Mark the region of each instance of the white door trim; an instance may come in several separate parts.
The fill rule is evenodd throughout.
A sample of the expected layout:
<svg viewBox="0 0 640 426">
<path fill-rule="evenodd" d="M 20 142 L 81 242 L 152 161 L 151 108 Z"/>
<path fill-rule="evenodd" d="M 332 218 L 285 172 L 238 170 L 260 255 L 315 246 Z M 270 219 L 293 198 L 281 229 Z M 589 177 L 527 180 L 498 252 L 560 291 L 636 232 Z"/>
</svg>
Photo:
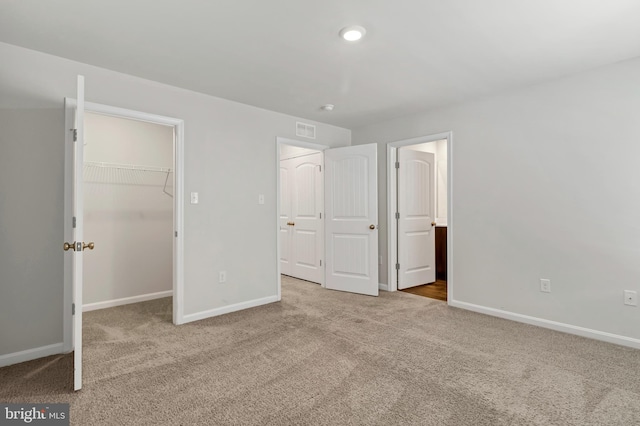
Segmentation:
<svg viewBox="0 0 640 426">
<path fill-rule="evenodd" d="M 184 323 L 184 121 L 180 119 L 137 111 L 89 102 L 85 102 L 85 111 L 90 112 L 170 126 L 175 128 L 174 169 L 175 186 L 174 193 L 174 232 L 178 232 L 173 244 L 173 323 L 177 325 Z M 65 352 L 73 351 L 71 328 L 72 321 L 71 310 L 71 276 L 70 264 L 65 259 L 64 282 L 64 295 L 63 338 Z M 70 211 L 73 190 L 71 180 L 67 170 L 65 170 L 65 189 L 64 193 L 65 213 L 64 234 L 67 239 L 72 233 L 72 227 L 67 218 L 71 216 Z M 65 161 L 72 161 L 73 152 L 70 148 L 70 132 L 65 130 Z M 71 129 L 73 125 L 73 117 L 68 117 L 67 108 L 65 112 L 65 129 Z M 67 106 L 71 108 L 75 107 L 75 99 L 67 99 Z M 80 306 L 75 308 L 81 310 Z"/>
<path fill-rule="evenodd" d="M 276 245 L 276 255 L 275 259 L 277 267 L 277 301 L 281 301 L 281 279 L 280 256 L 280 247 L 281 241 L 279 229 L 280 225 L 280 155 L 281 145 L 287 145 L 318 150 L 322 152 L 330 147 L 324 145 L 296 140 L 283 137 L 276 137 L 276 142 L 275 146 L 276 150 L 276 162 L 275 166 L 276 174 L 276 202 L 275 229 L 277 234 Z M 325 286 L 325 275 L 323 272 L 323 277 L 321 285 L 324 289 Z M 323 224 L 324 222 L 324 213 L 323 215 Z"/>
<path fill-rule="evenodd" d="M 453 297 L 453 212 L 452 204 L 453 196 L 453 136 L 451 131 L 387 143 L 387 214 L 388 260 L 388 291 L 397 291 L 397 276 L 395 266 L 397 262 L 397 230 L 395 226 L 395 213 L 397 209 L 397 178 L 395 170 L 395 164 L 397 160 L 397 149 L 401 147 L 442 140 L 447 140 L 447 303 L 451 304 Z"/>
</svg>

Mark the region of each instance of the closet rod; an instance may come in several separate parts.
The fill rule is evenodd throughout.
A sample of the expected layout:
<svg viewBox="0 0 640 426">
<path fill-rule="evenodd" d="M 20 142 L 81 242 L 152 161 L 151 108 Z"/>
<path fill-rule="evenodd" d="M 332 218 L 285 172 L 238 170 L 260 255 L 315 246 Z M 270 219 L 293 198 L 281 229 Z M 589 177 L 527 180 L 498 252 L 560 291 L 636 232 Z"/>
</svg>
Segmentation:
<svg viewBox="0 0 640 426">
<path fill-rule="evenodd" d="M 159 172 L 168 173 L 172 172 L 172 169 L 159 167 L 138 165 L 122 164 L 102 162 L 84 162 L 85 166 L 95 167 L 116 169 L 123 170 L 135 170 L 140 171 Z"/>
</svg>

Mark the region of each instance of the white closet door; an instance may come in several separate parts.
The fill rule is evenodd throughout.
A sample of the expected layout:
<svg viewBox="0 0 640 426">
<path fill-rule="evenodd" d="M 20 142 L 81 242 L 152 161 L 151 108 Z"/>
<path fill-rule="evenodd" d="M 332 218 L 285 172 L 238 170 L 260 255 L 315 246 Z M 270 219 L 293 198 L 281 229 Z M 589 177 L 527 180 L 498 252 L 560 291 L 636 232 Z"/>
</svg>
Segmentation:
<svg viewBox="0 0 640 426">
<path fill-rule="evenodd" d="M 290 164 L 292 160 L 284 160 L 280 162 L 280 216 L 279 221 L 280 243 L 280 271 L 282 274 L 291 275 L 292 270 L 291 253 L 291 236 L 292 230 L 291 206 L 291 196 L 292 190 Z"/>
<path fill-rule="evenodd" d="M 293 190 L 291 200 L 292 224 L 291 228 L 292 234 L 291 255 L 292 263 L 291 276 L 317 283 L 323 283 L 323 269 L 321 263 L 322 259 L 324 234 L 323 233 L 321 216 L 323 200 L 323 184 L 321 175 L 322 159 L 323 155 L 319 152 L 314 154 L 291 159 L 289 172 L 292 176 L 291 182 Z"/>
<path fill-rule="evenodd" d="M 73 132 L 74 137 L 66 139 L 73 144 L 73 162 L 64 165 L 69 169 L 72 180 L 72 217 L 67 217 L 73 224 L 73 242 L 65 242 L 64 249 L 72 258 L 72 267 L 71 272 L 73 312 L 72 329 L 74 356 L 74 367 L 73 376 L 74 390 L 80 390 L 82 386 L 82 304 L 83 276 L 83 251 L 86 247 L 83 240 L 83 168 L 84 146 L 84 76 L 78 76 L 75 112 L 75 129 L 68 129 Z"/>
<path fill-rule="evenodd" d="M 399 262 L 398 277 L 398 289 L 402 289 L 435 282 L 435 183 L 434 154 L 426 152 L 415 151 L 407 148 L 400 148 L 398 152 L 398 210 L 399 214 L 398 225 L 398 258 Z"/>
<path fill-rule="evenodd" d="M 330 289 L 378 296 L 378 265 L 377 166 L 377 144 L 369 144 L 325 150 L 325 195 L 326 287 Z"/>
</svg>

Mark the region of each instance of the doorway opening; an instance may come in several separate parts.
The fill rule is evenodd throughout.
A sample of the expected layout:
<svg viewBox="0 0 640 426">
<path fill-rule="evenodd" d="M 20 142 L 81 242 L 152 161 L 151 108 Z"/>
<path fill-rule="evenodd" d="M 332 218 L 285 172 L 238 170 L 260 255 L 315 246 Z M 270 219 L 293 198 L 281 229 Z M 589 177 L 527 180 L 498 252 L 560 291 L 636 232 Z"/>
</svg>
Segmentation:
<svg viewBox="0 0 640 426">
<path fill-rule="evenodd" d="M 325 286 L 323 261 L 324 253 L 324 182 L 322 171 L 326 146 L 281 138 L 277 138 L 277 157 L 279 166 L 277 178 L 278 222 L 278 299 L 281 298 L 281 284 L 283 276 L 294 278 Z M 297 283 L 296 279 L 288 281 Z"/>
<path fill-rule="evenodd" d="M 279 200 L 280 210 L 279 219 L 280 253 L 279 260 L 280 274 L 314 283 L 324 286 L 323 254 L 324 250 L 324 224 L 322 215 L 324 202 L 324 185 L 322 171 L 324 156 L 321 150 L 282 143 L 279 148 L 280 161 L 279 184 Z"/>
<path fill-rule="evenodd" d="M 451 300 L 451 162 L 451 132 L 441 134 L 409 139 L 388 144 L 389 175 L 388 186 L 389 290 L 398 290 L 443 301 Z"/>
<path fill-rule="evenodd" d="M 64 341 L 65 353 L 75 349 L 74 316 L 81 319 L 83 310 L 93 310 L 163 297 L 172 297 L 172 322 L 177 325 L 183 323 L 184 278 L 184 238 L 183 205 L 184 157 L 184 122 L 178 119 L 88 102 L 84 102 L 85 118 L 89 119 L 88 138 L 82 148 L 88 155 L 80 168 L 85 195 L 94 202 L 88 214 L 88 226 L 100 235 L 87 235 L 87 240 L 94 239 L 95 249 L 83 258 L 89 263 L 89 270 L 102 271 L 109 277 L 87 277 L 92 284 L 87 283 L 88 299 L 82 298 L 82 307 L 73 310 L 75 269 L 70 256 L 65 256 L 65 274 L 64 321 Z M 150 249 L 165 261 L 162 289 L 155 292 L 153 278 L 134 284 L 136 294 L 125 292 L 133 290 L 104 285 L 104 279 L 119 280 L 129 271 L 137 278 L 150 271 L 143 271 L 143 263 L 122 255 L 127 250 L 149 253 L 150 244 L 148 240 L 134 242 L 121 239 L 132 237 L 126 232 L 134 232 L 149 237 L 161 222 L 165 228 L 168 222 L 169 256 L 167 261 L 167 247 L 165 243 L 160 256 L 155 247 Z M 77 191 L 74 176 L 74 150 L 73 131 L 67 131 L 65 154 L 65 241 L 74 240 L 73 200 Z M 76 126 L 76 100 L 66 98 L 65 103 L 65 128 L 73 130 Z M 94 126 L 94 137 L 106 137 L 102 143 L 91 139 L 91 122 L 102 121 L 103 128 L 107 122 L 122 124 L 106 132 Z M 99 252 L 107 254 L 109 265 L 99 264 L 93 269 L 90 264 L 100 260 L 91 257 Z M 147 137 L 146 142 L 139 143 L 134 134 L 152 129 L 153 137 Z M 161 134 L 165 135 L 165 146 L 161 149 L 150 140 Z M 149 190 L 155 198 L 150 205 L 147 199 L 138 197 Z M 129 201 L 129 205 L 106 205 L 118 198 Z M 128 228 L 115 230 L 115 222 L 128 222 Z M 113 219 L 110 226 L 99 226 L 109 217 Z M 108 270 L 113 263 L 118 264 L 118 272 Z M 117 133 L 129 127 L 125 135 Z M 137 226 L 147 228 L 132 231 Z M 162 165 L 158 160 L 163 156 Z M 165 203 L 161 208 L 157 203 Z"/>
<path fill-rule="evenodd" d="M 175 172 L 174 159 L 174 127 L 167 125 L 96 113 L 86 111 L 84 118 L 85 129 L 83 170 L 84 192 L 84 233 L 87 239 L 96 242 L 96 249 L 84 257 L 83 276 L 83 312 L 173 296 L 173 258 L 174 218 L 173 205 Z"/>
</svg>

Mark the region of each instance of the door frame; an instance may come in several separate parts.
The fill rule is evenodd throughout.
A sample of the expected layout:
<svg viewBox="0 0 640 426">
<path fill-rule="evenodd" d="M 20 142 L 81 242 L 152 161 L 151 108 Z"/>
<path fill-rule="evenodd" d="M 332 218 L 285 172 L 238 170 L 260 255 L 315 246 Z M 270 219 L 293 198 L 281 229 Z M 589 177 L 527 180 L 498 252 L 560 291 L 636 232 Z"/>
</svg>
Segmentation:
<svg viewBox="0 0 640 426">
<path fill-rule="evenodd" d="M 96 113 L 120 118 L 131 119 L 174 127 L 174 176 L 175 182 L 173 202 L 174 229 L 173 248 L 173 324 L 178 325 L 184 323 L 184 121 L 180 119 L 153 114 L 85 101 L 85 112 Z M 73 350 L 72 333 L 72 325 L 73 321 L 72 308 L 71 256 L 65 256 L 64 277 L 64 293 L 63 340 L 65 353 Z M 65 241 L 71 241 L 73 229 L 71 221 L 67 219 L 72 217 L 72 208 L 73 186 L 71 171 L 69 167 L 65 167 L 64 206 L 64 231 Z M 71 130 L 74 126 L 74 114 L 70 113 L 75 109 L 76 99 L 67 98 L 67 106 L 65 110 L 65 164 L 70 164 L 73 160 L 73 142 Z"/>
<path fill-rule="evenodd" d="M 276 241 L 277 289 L 277 301 L 281 301 L 281 278 L 280 255 L 281 234 L 279 229 L 280 225 L 280 153 L 282 145 L 288 145 L 303 148 L 313 149 L 321 152 L 324 159 L 324 150 L 329 149 L 329 146 L 281 137 L 276 137 L 276 142 L 275 146 L 276 150 L 276 209 L 275 219 L 277 235 Z M 322 267 L 322 277 L 321 287 L 325 288 L 326 282 L 326 260 Z M 322 221 L 324 230 L 324 224 L 325 216 L 323 213 Z M 324 196 L 324 183 L 323 185 L 323 198 Z M 324 259 L 324 252 L 322 256 Z M 322 238 L 325 238 L 323 234 Z"/>
<path fill-rule="evenodd" d="M 397 229 L 395 225 L 395 213 L 397 209 L 397 178 L 395 166 L 397 159 L 397 150 L 402 147 L 442 140 L 447 140 L 447 303 L 450 304 L 453 299 L 453 202 L 453 151 L 452 146 L 453 138 L 452 131 L 435 134 L 428 135 L 387 143 L 387 245 L 388 251 L 387 255 L 388 269 L 388 291 L 397 291 L 397 275 L 394 265 L 398 262 L 397 255 Z"/>
</svg>

